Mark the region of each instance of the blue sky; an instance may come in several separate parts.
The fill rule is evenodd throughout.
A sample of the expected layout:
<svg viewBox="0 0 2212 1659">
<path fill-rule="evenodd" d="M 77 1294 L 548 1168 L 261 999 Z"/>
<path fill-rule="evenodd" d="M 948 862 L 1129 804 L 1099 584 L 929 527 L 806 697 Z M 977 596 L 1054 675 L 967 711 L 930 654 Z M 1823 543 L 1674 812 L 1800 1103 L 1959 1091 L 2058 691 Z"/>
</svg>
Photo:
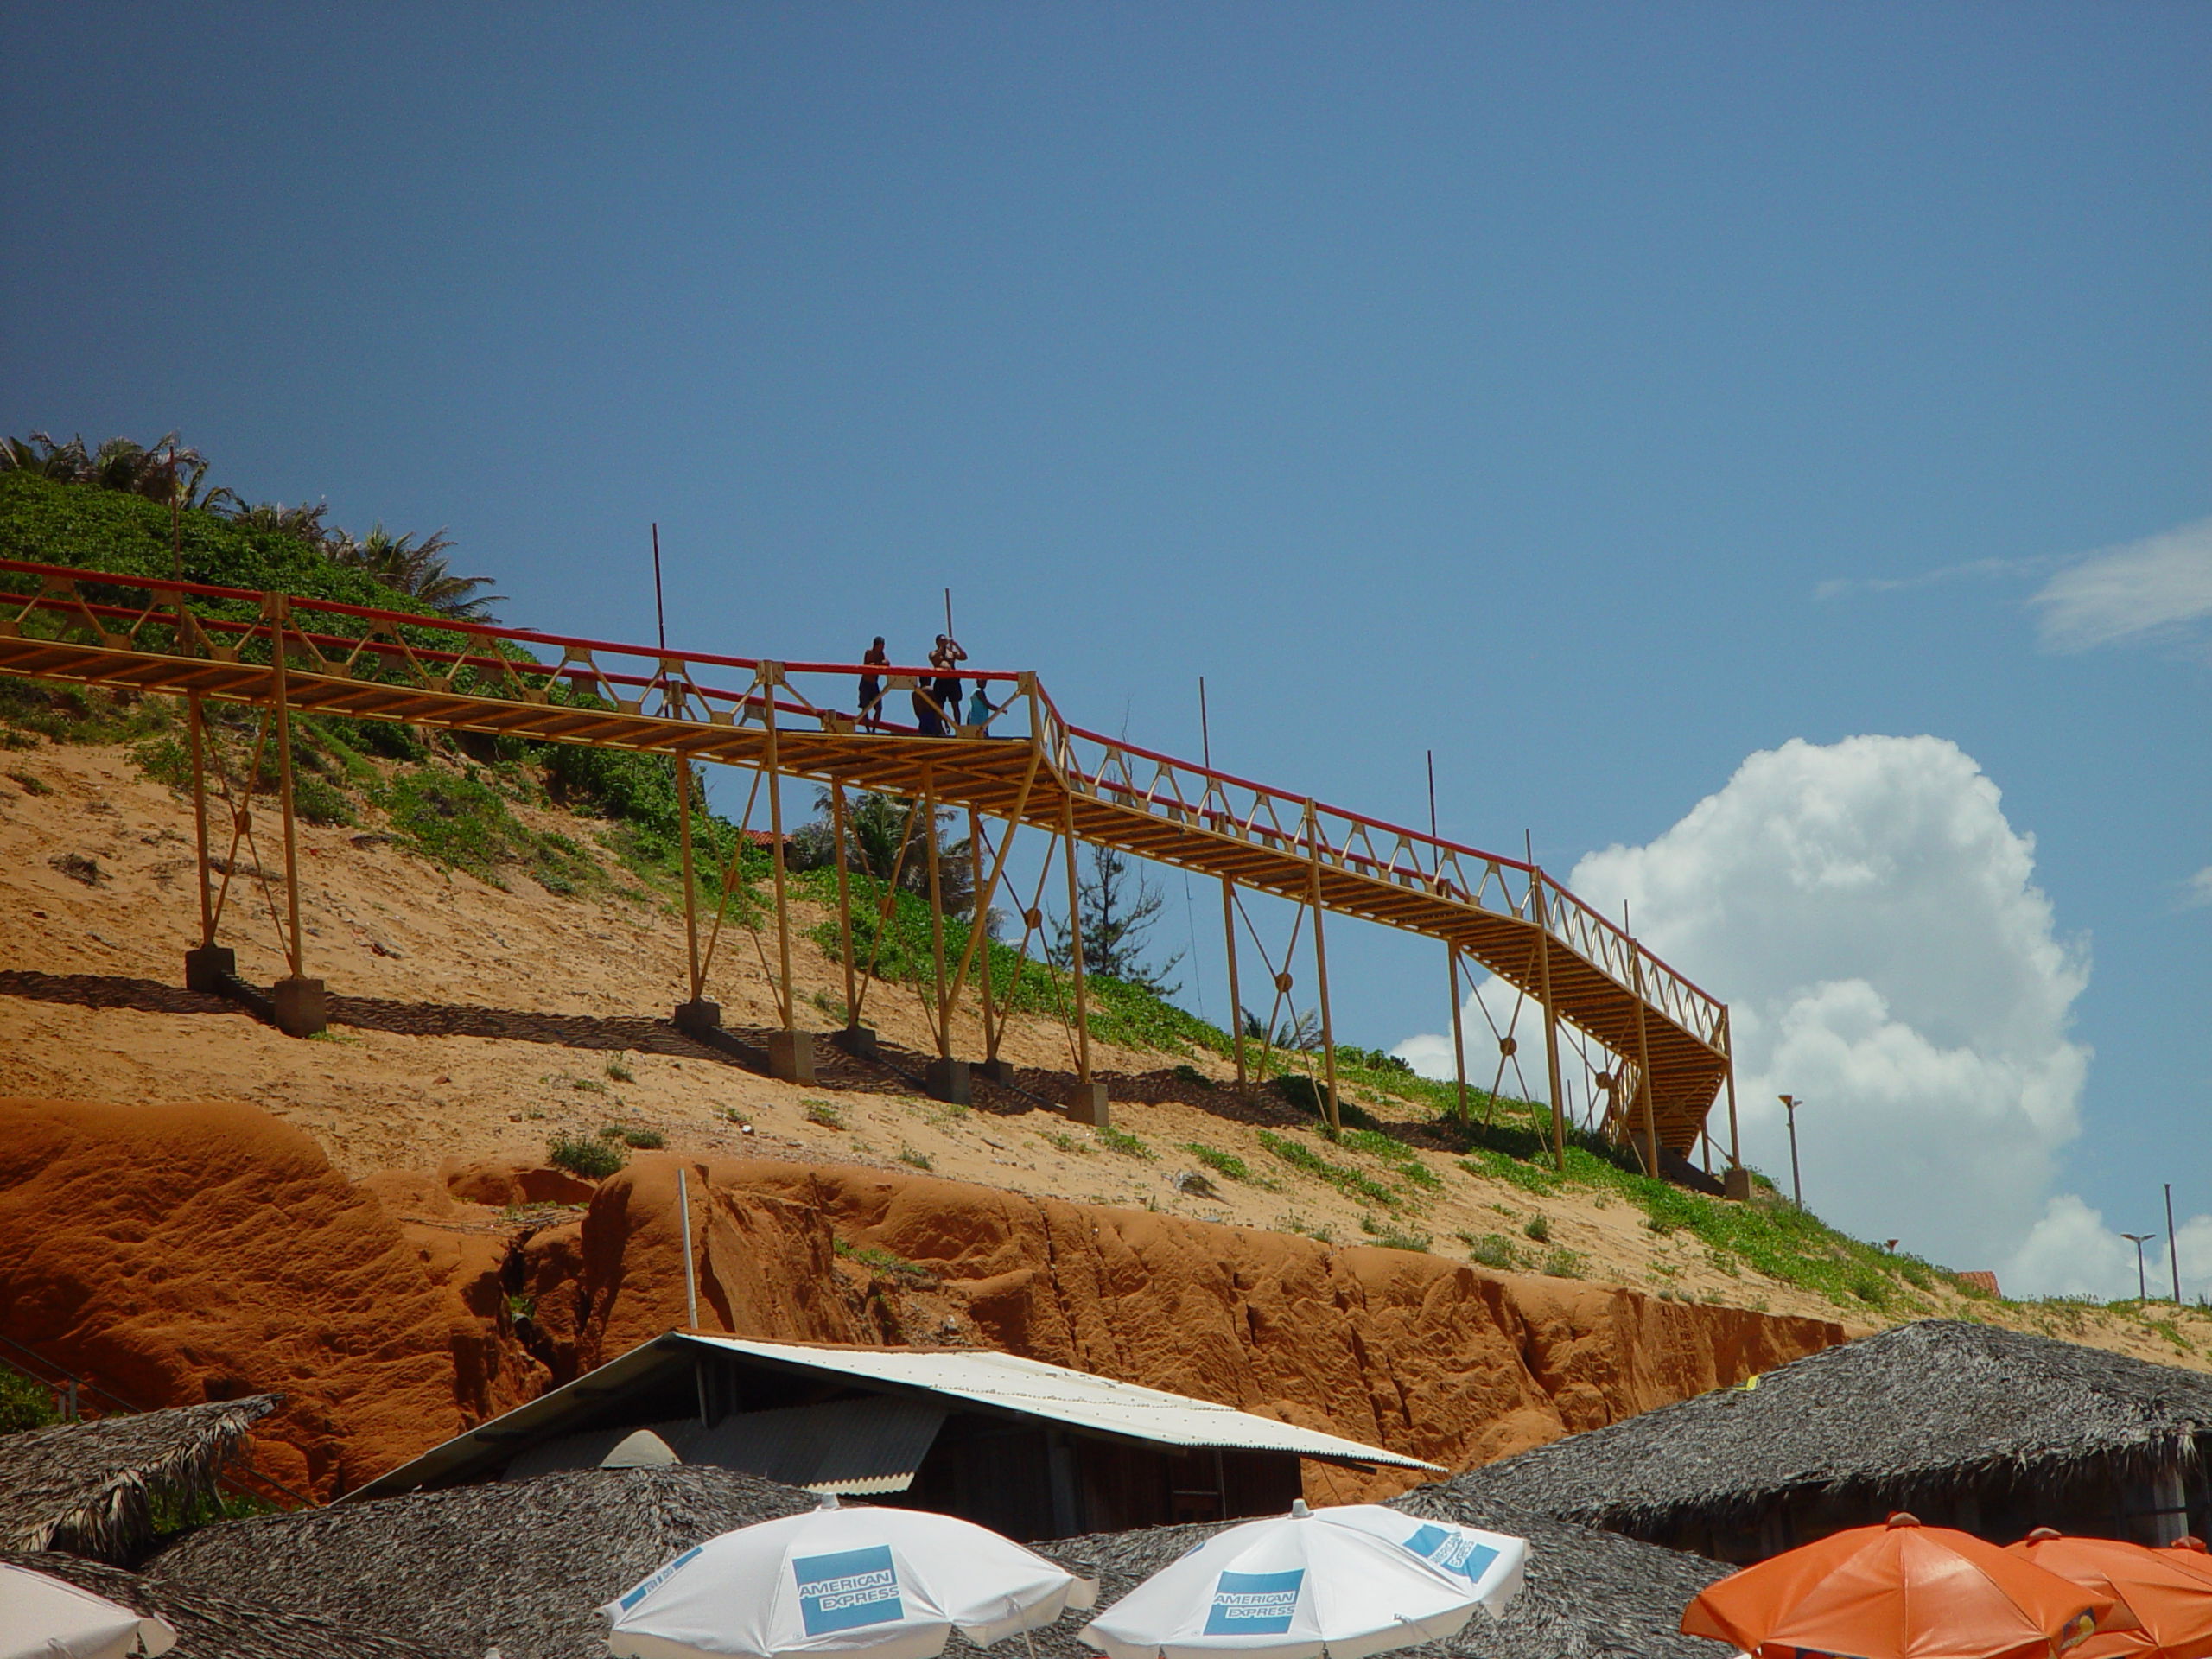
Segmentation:
<svg viewBox="0 0 2212 1659">
<path fill-rule="evenodd" d="M 0 181 L 0 424 L 104 435 L 181 430 L 251 496 L 323 499 L 348 527 L 448 528 L 467 567 L 497 575 L 509 621 L 642 637 L 652 626 L 645 524 L 660 522 L 678 642 L 747 654 L 849 658 L 875 632 L 920 649 L 949 583 L 976 660 L 1038 669 L 1075 717 L 1194 753 L 1197 676 L 1207 677 L 1223 765 L 1386 817 L 1424 817 L 1423 750 L 1435 748 L 1444 830 L 1569 869 L 1593 851 L 1651 845 L 1759 753 L 1869 734 L 1947 740 L 1989 779 L 2087 984 L 2044 1020 L 2089 1058 L 2045 1185 L 2006 1203 L 2075 1193 L 2112 1227 L 2146 1230 L 2161 1180 L 2186 1215 L 2209 1211 L 2212 908 L 2185 902 L 2212 854 L 2208 635 L 2186 618 L 2081 649 L 2032 599 L 2081 561 L 2212 515 L 2210 13 L 2200 5 L 1177 6 L 207 8 L 173 27 L 131 8 L 10 6 L 0 121 L 16 162 Z M 1344 925 L 1331 938 L 1339 1033 L 1383 1046 L 1443 1025 L 1436 953 Z M 1839 1204 L 1866 1230 L 1914 1235 L 1871 1169 Z M 1221 985 L 1203 893 L 1192 995 Z M 1808 1173 L 1853 1109 L 1807 1116 Z"/>
</svg>

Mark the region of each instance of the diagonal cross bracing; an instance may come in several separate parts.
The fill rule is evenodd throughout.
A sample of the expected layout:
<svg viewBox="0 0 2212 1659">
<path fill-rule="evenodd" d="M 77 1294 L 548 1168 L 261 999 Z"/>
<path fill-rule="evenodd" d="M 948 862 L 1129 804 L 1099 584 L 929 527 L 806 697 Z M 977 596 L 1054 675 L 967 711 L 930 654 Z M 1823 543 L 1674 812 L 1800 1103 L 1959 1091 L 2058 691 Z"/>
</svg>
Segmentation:
<svg viewBox="0 0 2212 1659">
<path fill-rule="evenodd" d="M 1553 995 L 1559 1017 L 1632 1065 L 1643 1026 L 1658 1138 L 1679 1154 L 1692 1149 L 1729 1069 L 1726 1008 L 1534 867 L 1157 753 L 1069 724 L 1030 673 L 966 672 L 998 709 L 986 726 L 935 739 L 895 725 L 868 733 L 849 715 L 861 674 L 926 682 L 930 670 L 762 661 L 638 647 L 266 594 L 0 559 L 0 673 L 272 707 L 278 676 L 269 658 L 272 618 L 284 618 L 286 702 L 294 709 L 763 767 L 773 739 L 780 773 L 912 796 L 928 767 L 939 801 L 1056 833 L 1071 812 L 1077 837 L 1306 904 L 1318 884 L 1324 909 L 1440 940 L 1533 996 L 1537 884 L 1542 884 Z"/>
</svg>

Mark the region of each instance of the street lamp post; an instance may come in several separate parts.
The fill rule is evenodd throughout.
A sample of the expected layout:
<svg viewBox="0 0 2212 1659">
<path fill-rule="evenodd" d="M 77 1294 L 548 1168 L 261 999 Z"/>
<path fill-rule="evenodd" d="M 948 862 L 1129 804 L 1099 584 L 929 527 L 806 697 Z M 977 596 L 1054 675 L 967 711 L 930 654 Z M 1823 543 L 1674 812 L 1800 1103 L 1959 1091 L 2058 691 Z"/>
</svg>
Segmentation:
<svg viewBox="0 0 2212 1659">
<path fill-rule="evenodd" d="M 2161 1236 L 2158 1234 L 2138 1235 L 2124 1232 L 2120 1236 L 2134 1243 L 2138 1259 L 2139 1278 L 2139 1301 L 2147 1301 L 2147 1290 L 2143 1249 L 2143 1244 Z"/>
<path fill-rule="evenodd" d="M 1783 1094 L 1777 1096 L 1785 1108 L 1788 1119 L 1793 1183 L 1793 1197 L 1796 1206 L 1802 1211 L 1802 1181 L 1795 1125 L 1795 1110 L 1803 1103 L 1793 1096 Z"/>
</svg>

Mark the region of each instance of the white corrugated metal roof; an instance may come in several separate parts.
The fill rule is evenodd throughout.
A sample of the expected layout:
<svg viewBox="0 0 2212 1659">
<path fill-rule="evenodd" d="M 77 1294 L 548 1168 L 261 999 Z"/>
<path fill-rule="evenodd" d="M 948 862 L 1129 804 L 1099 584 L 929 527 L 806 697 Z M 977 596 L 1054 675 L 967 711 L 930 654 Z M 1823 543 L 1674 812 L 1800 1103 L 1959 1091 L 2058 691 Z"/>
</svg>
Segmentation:
<svg viewBox="0 0 2212 1659">
<path fill-rule="evenodd" d="M 602 1402 L 647 1384 L 697 1348 L 725 1351 L 770 1363 L 842 1375 L 857 1382 L 922 1391 L 982 1409 L 1037 1417 L 1080 1429 L 1179 1446 L 1281 1452 L 1328 1461 L 1444 1472 L 1440 1466 L 1361 1443 L 1199 1400 L 989 1350 L 876 1350 L 762 1341 L 671 1331 L 537 1398 L 448 1440 L 346 1495 L 349 1501 L 381 1497 L 504 1466 L 602 1413 Z M 898 1471 L 887 1469 L 834 1474 L 864 1478 Z"/>
<path fill-rule="evenodd" d="M 1260 1416 L 1224 1405 L 1136 1385 L 994 1350 L 866 1350 L 767 1342 L 684 1332 L 685 1342 L 899 1387 L 922 1389 L 974 1404 L 1027 1414 L 1079 1427 L 1182 1446 L 1281 1452 L 1332 1461 L 1348 1461 L 1442 1472 L 1440 1466 L 1324 1433 Z"/>
</svg>

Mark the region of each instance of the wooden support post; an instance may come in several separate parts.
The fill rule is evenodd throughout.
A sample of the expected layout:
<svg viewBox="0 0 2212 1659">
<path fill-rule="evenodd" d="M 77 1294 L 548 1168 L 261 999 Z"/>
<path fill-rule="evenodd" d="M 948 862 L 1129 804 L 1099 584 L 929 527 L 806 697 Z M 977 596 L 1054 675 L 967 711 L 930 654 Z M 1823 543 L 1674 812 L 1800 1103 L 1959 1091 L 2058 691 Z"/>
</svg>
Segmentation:
<svg viewBox="0 0 2212 1659">
<path fill-rule="evenodd" d="M 216 944 L 217 919 L 211 875 L 206 775 L 204 711 L 200 697 L 195 693 L 187 697 L 187 721 L 195 824 L 195 851 L 200 917 L 200 944 L 186 954 L 186 984 L 189 990 L 219 995 L 236 969 L 235 952 Z"/>
<path fill-rule="evenodd" d="M 969 1104 L 972 1092 L 969 1064 L 951 1056 L 947 975 L 944 957 L 940 861 L 938 849 L 938 810 L 933 770 L 926 762 L 923 769 L 923 795 L 920 813 L 920 847 L 927 865 L 927 889 L 930 906 L 935 995 L 935 1022 L 938 1054 L 925 1067 L 925 1087 L 932 1096 L 955 1104 Z"/>
<path fill-rule="evenodd" d="M 969 938 L 963 957 L 963 966 L 980 957 L 979 1004 L 988 1062 L 995 1064 L 999 1046 L 988 938 L 988 892 L 982 851 L 980 812 L 971 804 L 969 809 L 972 900 Z M 1006 834 L 1011 838 L 1012 828 L 1010 823 Z"/>
<path fill-rule="evenodd" d="M 1107 1086 L 1093 1078 L 1088 1020 L 1087 979 L 1083 943 L 1079 879 L 1072 793 L 1063 795 L 1062 825 L 1069 912 L 1071 974 L 1077 1035 L 1077 1077 L 1066 1104 L 1070 1117 L 1103 1128 L 1109 1123 Z"/>
<path fill-rule="evenodd" d="M 1464 1044 L 1462 1005 L 1459 990 L 1458 970 L 1459 950 L 1456 944 L 1447 943 L 1447 963 L 1452 1036 L 1457 1083 L 1457 1112 L 1461 1125 L 1466 1124 L 1470 1118 Z"/>
<path fill-rule="evenodd" d="M 194 801 L 201 947 L 209 947 L 215 943 L 215 925 L 208 849 L 208 819 L 206 791 L 203 707 L 200 696 L 194 694 L 187 697 L 187 719 Z"/>
<path fill-rule="evenodd" d="M 1249 1081 L 1245 1052 L 1244 1018 L 1239 986 L 1234 880 L 1227 874 L 1221 877 L 1226 944 L 1228 986 L 1230 1002 L 1230 1021 L 1238 1087 L 1246 1088 Z"/>
<path fill-rule="evenodd" d="M 780 799 L 780 774 L 774 689 L 781 681 L 781 665 L 765 663 L 759 669 L 764 689 L 765 750 L 770 810 L 772 878 L 778 940 L 781 1028 L 769 1039 L 769 1069 L 772 1077 L 808 1084 L 817 1080 L 812 1033 L 798 1029 L 792 971 L 786 858 Z M 741 847 L 734 856 L 742 858 Z"/>
<path fill-rule="evenodd" d="M 1740 1148 L 1732 1046 L 1732 1030 L 1728 1011 L 1725 1007 L 1721 1012 L 1719 1027 L 1726 1055 L 1726 1084 L 1728 1107 L 1729 1140 L 1728 1160 L 1730 1168 L 1741 1167 Z"/>
<path fill-rule="evenodd" d="M 937 845 L 937 800 L 932 768 L 925 765 L 923 777 L 922 847 L 927 863 L 927 888 L 931 911 L 931 942 L 936 1007 L 936 1034 L 939 1058 L 950 1058 L 950 1033 L 947 1001 L 948 981 L 944 957 L 940 861 Z"/>
<path fill-rule="evenodd" d="M 1631 938 L 1630 941 L 1632 988 L 1636 1001 L 1638 1052 L 1638 1093 L 1643 1104 L 1644 1158 L 1647 1172 L 1656 1178 L 1662 1177 L 1656 1127 L 1656 1108 L 1649 1056 L 1646 1011 L 1641 969 L 1641 950 Z"/>
<path fill-rule="evenodd" d="M 1556 1007 L 1554 997 L 1549 963 L 1548 905 L 1545 896 L 1545 879 L 1540 868 L 1532 870 L 1531 889 L 1538 938 L 1539 987 L 1545 1022 L 1548 1083 L 1553 1109 L 1553 1135 L 1555 1170 L 1565 1172 L 1565 1109 L 1560 1058 Z"/>
<path fill-rule="evenodd" d="M 306 978 L 303 970 L 303 938 L 300 911 L 296 823 L 289 703 L 289 671 L 283 626 L 289 607 L 281 594 L 272 601 L 270 636 L 274 678 L 276 739 L 278 753 L 280 809 L 282 814 L 288 919 L 288 977 L 271 988 L 276 1027 L 289 1035 L 306 1037 L 327 1028 L 323 982 Z"/>
<path fill-rule="evenodd" d="M 872 1033 L 865 1042 L 856 1035 L 862 1028 L 858 1026 L 857 990 L 850 907 L 847 812 L 842 781 L 832 780 L 831 802 L 834 855 L 838 897 L 841 949 L 845 992 L 845 1046 L 855 1052 L 873 1052 Z"/>
<path fill-rule="evenodd" d="M 951 1018 L 956 1013 L 971 971 L 979 960 L 982 966 L 982 1000 L 987 1057 L 983 1064 L 991 1080 L 1006 1086 L 1014 1084 L 1014 1068 L 998 1059 L 999 1028 L 995 1019 L 988 940 L 985 925 L 1011 850 L 1012 839 L 1025 814 L 1027 804 L 1042 762 L 1042 749 L 1034 747 L 1013 808 L 1005 814 L 1007 828 L 988 877 L 984 876 L 981 855 L 980 815 L 972 806 L 969 811 L 971 851 L 975 862 L 974 921 L 954 975 L 947 1001 Z"/>
<path fill-rule="evenodd" d="M 1310 878 L 1318 991 L 1323 1044 L 1325 1092 L 1325 1103 L 1327 1131 L 1332 1140 L 1340 1136 L 1341 1128 L 1324 934 L 1319 827 L 1314 802 L 1307 800 L 1306 813 L 1310 855 Z"/>
<path fill-rule="evenodd" d="M 1719 1030 L 1726 1056 L 1725 1079 L 1728 1106 L 1729 1128 L 1728 1166 L 1723 1175 L 1724 1195 L 1730 1199 L 1749 1201 L 1752 1194 L 1750 1173 L 1741 1163 L 1732 1030 L 1727 1009 L 1724 1006 L 1720 1014 Z"/>
<path fill-rule="evenodd" d="M 697 923 L 691 815 L 692 774 L 689 757 L 680 753 L 673 760 L 678 804 L 679 851 L 687 940 L 689 1001 L 695 1006 L 703 1001 Z"/>
<path fill-rule="evenodd" d="M 1079 1083 L 1090 1080 L 1090 1062 L 1078 869 L 1071 797 L 1063 797 L 1063 834 L 1069 914 L 1071 981 L 1077 1026 Z"/>
</svg>

